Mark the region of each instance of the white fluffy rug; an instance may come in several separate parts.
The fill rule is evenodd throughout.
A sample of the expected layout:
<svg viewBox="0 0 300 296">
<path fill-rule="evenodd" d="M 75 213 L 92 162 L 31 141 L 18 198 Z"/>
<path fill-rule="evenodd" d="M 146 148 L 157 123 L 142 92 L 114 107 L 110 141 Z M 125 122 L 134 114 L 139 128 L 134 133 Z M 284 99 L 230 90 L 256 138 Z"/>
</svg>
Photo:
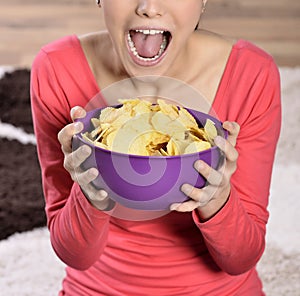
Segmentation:
<svg viewBox="0 0 300 296">
<path fill-rule="evenodd" d="M 271 217 L 268 224 L 267 243 L 266 251 L 258 265 L 258 269 L 264 284 L 264 290 L 268 296 L 300 296 L 300 224 L 298 219 L 300 212 L 300 129 L 298 125 L 300 121 L 300 68 L 281 68 L 282 86 L 283 120 L 282 132 L 277 153 L 272 182 L 269 209 Z M 12 296 L 52 296 L 57 294 L 61 286 L 61 282 L 64 275 L 64 266 L 55 255 L 50 245 L 48 231 L 44 228 L 13 235 L 7 239 L 0 242 L 0 294 Z M 0 124 L 0 136 L 5 136 L 4 130 L 9 127 Z"/>
</svg>

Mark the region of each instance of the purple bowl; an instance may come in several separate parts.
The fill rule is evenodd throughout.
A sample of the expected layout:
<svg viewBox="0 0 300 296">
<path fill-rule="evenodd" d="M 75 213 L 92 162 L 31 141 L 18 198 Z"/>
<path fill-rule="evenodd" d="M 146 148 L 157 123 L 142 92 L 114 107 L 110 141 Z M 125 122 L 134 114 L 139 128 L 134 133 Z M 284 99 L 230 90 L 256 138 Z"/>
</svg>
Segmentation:
<svg viewBox="0 0 300 296">
<path fill-rule="evenodd" d="M 189 198 L 180 191 L 181 184 L 188 183 L 196 187 L 201 188 L 206 185 L 206 180 L 194 169 L 193 165 L 195 161 L 200 159 L 204 161 L 215 169 L 218 168 L 223 159 L 223 155 L 218 147 L 212 147 L 211 149 L 195 153 L 175 156 L 146 156 L 132 155 L 110 151 L 93 145 L 82 138 L 80 133 L 73 137 L 73 149 L 76 149 L 82 145 L 89 145 L 92 149 L 92 153 L 86 161 L 81 165 L 84 170 L 95 166 L 99 171 L 99 176 L 93 181 L 93 185 L 97 188 L 106 190 L 112 200 L 128 208 L 143 210 L 167 210 L 172 203 L 183 202 Z M 208 118 L 214 122 L 220 136 L 227 137 L 227 133 L 222 127 L 222 123 L 215 118 L 209 115 L 198 111 L 187 109 L 195 118 L 202 127 Z M 76 120 L 82 122 L 84 126 L 83 132 L 92 130 L 91 118 L 99 116 L 101 109 L 97 109 L 88 112 L 85 118 Z"/>
</svg>

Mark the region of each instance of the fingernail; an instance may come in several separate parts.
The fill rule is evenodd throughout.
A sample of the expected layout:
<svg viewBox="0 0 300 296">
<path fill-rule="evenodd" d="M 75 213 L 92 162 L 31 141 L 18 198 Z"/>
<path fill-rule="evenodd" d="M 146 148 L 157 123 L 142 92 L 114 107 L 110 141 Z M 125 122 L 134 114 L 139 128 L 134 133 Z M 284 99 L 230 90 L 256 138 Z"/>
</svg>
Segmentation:
<svg viewBox="0 0 300 296">
<path fill-rule="evenodd" d="M 77 113 L 79 108 L 76 106 L 72 108 L 70 112 L 71 118 L 75 118 L 76 114 Z"/>
<path fill-rule="evenodd" d="M 231 127 L 231 122 L 229 121 L 224 121 L 223 123 L 223 127 L 226 129 Z M 225 128 L 225 126 L 226 126 L 226 127 Z"/>
<path fill-rule="evenodd" d="M 96 168 L 92 168 L 89 170 L 89 174 L 91 177 L 95 177 L 94 178 L 98 176 L 99 173 L 97 169 Z"/>
<path fill-rule="evenodd" d="M 85 116 L 85 110 L 79 107 L 80 106 L 76 106 L 72 108 L 70 113 L 72 118 L 74 119 L 75 118 L 80 118 Z"/>
<path fill-rule="evenodd" d="M 82 146 L 82 151 L 85 155 L 89 155 L 91 152 L 91 148 L 90 147 L 85 145 L 86 146 Z"/>
<path fill-rule="evenodd" d="M 83 124 L 80 122 L 75 122 L 74 125 L 74 129 L 76 133 L 79 133 L 83 128 Z"/>
<path fill-rule="evenodd" d="M 100 190 L 99 193 L 102 198 L 106 198 L 108 195 L 108 193 L 104 190 Z"/>
<path fill-rule="evenodd" d="M 181 187 L 181 191 L 186 195 L 188 196 L 193 189 L 193 187 L 191 185 L 187 184 L 183 184 Z"/>
<path fill-rule="evenodd" d="M 179 204 L 172 204 L 170 207 L 170 211 L 174 211 L 178 209 L 177 208 L 179 207 Z"/>
<path fill-rule="evenodd" d="M 198 171 L 202 170 L 204 167 L 204 166 L 203 162 L 198 160 L 198 162 L 197 160 L 194 164 L 195 169 Z"/>
</svg>

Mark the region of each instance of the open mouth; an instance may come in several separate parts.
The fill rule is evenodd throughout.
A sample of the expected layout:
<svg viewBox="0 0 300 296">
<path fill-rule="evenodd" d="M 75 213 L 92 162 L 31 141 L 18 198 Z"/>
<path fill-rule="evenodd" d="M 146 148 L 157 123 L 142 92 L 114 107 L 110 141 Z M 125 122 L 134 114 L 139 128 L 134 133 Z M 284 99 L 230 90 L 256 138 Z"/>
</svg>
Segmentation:
<svg viewBox="0 0 300 296">
<path fill-rule="evenodd" d="M 150 62 L 158 60 L 163 54 L 166 50 L 170 42 L 171 38 L 171 34 L 169 31 L 150 29 L 145 30 L 143 29 L 138 29 L 136 30 L 130 30 L 127 35 L 127 37 L 129 48 L 133 55 L 138 59 L 144 62 Z"/>
</svg>

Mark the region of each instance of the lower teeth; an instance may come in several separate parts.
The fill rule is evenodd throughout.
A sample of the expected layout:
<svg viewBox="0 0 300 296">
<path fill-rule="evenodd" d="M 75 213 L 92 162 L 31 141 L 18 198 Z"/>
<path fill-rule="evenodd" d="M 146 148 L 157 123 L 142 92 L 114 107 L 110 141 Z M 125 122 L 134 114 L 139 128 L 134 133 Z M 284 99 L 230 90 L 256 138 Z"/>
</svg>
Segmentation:
<svg viewBox="0 0 300 296">
<path fill-rule="evenodd" d="M 135 47 L 134 43 L 131 38 L 130 33 L 128 33 L 128 41 L 130 49 L 135 56 L 139 59 L 143 61 L 154 61 L 160 57 L 163 53 L 165 50 L 167 46 L 167 40 L 166 36 L 163 36 L 163 41 L 160 47 L 160 49 L 157 55 L 151 58 L 145 58 L 139 55 Z"/>
</svg>

